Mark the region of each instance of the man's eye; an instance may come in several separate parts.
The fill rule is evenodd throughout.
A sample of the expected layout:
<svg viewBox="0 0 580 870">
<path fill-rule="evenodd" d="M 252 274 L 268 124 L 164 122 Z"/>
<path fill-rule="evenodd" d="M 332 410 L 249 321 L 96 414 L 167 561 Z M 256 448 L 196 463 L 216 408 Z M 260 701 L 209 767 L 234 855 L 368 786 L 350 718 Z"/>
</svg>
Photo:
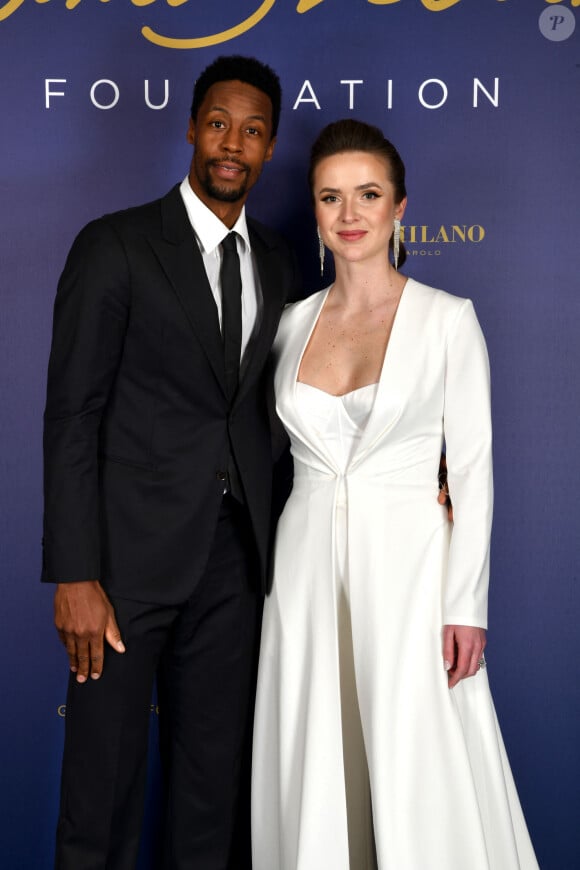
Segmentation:
<svg viewBox="0 0 580 870">
<path fill-rule="evenodd" d="M 323 197 L 321 201 L 324 202 L 337 202 L 338 198 L 334 195 L 327 195 Z"/>
</svg>

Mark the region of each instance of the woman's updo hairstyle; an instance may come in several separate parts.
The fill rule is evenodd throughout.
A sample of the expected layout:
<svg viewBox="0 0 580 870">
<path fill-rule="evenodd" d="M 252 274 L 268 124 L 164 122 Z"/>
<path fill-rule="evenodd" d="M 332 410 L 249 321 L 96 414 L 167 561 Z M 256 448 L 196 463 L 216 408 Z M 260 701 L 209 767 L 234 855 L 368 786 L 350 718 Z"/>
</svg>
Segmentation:
<svg viewBox="0 0 580 870">
<path fill-rule="evenodd" d="M 311 148 L 308 178 L 311 194 L 314 198 L 314 174 L 319 164 L 323 159 L 341 153 L 357 151 L 369 153 L 385 160 L 388 167 L 388 174 L 395 191 L 395 203 L 399 204 L 406 196 L 405 175 L 405 167 L 397 150 L 378 127 L 353 119 L 344 119 L 329 124 L 321 131 Z M 400 243 L 398 266 L 402 266 L 406 259 L 404 244 Z M 390 236 L 389 249 L 393 247 L 393 235 Z"/>
</svg>

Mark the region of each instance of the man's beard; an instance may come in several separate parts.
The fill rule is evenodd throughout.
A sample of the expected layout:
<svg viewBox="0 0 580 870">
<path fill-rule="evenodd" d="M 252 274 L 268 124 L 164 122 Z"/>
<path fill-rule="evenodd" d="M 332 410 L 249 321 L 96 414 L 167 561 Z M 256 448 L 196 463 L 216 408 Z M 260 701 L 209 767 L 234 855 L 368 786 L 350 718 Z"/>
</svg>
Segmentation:
<svg viewBox="0 0 580 870">
<path fill-rule="evenodd" d="M 244 197 L 247 192 L 247 172 L 242 178 L 241 186 L 236 189 L 216 184 L 212 180 L 209 171 L 209 167 L 214 164 L 209 160 L 205 167 L 205 173 L 203 177 L 199 179 L 202 186 L 207 195 L 213 199 L 223 202 L 235 203 Z"/>
</svg>

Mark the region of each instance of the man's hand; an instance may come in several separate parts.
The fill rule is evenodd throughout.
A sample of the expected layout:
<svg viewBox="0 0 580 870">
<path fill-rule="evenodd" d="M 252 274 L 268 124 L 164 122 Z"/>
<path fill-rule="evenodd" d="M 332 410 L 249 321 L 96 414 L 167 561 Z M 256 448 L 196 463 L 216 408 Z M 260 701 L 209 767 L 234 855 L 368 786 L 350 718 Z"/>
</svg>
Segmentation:
<svg viewBox="0 0 580 870">
<path fill-rule="evenodd" d="M 438 503 L 447 507 L 449 521 L 453 523 L 453 509 L 447 479 L 447 470 L 445 454 L 441 454 L 438 476 L 439 486 Z"/>
<path fill-rule="evenodd" d="M 485 666 L 483 654 L 486 644 L 486 633 L 484 629 L 477 627 L 457 625 L 446 625 L 443 629 L 443 656 L 445 669 L 448 673 L 449 688 L 453 688 L 462 678 L 475 675 L 480 668 Z"/>
<path fill-rule="evenodd" d="M 71 671 L 77 674 L 77 682 L 84 683 L 90 674 L 92 679 L 98 679 L 101 675 L 103 666 L 104 638 L 116 652 L 123 653 L 125 650 L 112 606 L 102 587 L 98 581 L 87 581 L 57 584 L 54 601 L 55 625 L 60 638 L 67 650 Z"/>
</svg>

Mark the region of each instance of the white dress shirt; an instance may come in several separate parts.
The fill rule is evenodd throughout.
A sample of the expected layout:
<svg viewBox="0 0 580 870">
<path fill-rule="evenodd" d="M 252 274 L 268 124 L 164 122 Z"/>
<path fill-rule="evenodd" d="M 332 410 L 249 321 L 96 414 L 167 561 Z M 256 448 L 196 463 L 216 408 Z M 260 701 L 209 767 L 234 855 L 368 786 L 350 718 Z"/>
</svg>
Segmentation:
<svg viewBox="0 0 580 870">
<path fill-rule="evenodd" d="M 199 199 L 192 189 L 186 176 L 180 187 L 180 192 L 202 256 L 206 273 L 216 304 L 221 330 L 222 320 L 222 294 L 220 280 L 220 273 L 222 258 L 221 243 L 231 230 Z M 252 254 L 244 207 L 231 231 L 235 231 L 242 283 L 242 334 L 241 355 L 242 359 L 252 337 L 258 329 L 262 310 L 262 295 L 257 268 Z"/>
</svg>

